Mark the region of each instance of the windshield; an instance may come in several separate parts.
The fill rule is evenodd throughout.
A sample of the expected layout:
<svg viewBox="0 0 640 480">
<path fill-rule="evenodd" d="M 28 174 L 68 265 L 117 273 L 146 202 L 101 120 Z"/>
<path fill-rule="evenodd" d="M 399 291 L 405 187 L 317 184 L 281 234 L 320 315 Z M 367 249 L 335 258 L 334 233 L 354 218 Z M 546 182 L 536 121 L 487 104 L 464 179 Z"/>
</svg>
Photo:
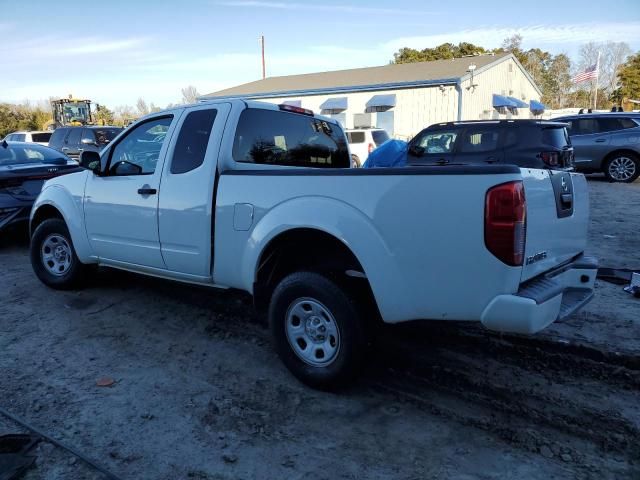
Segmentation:
<svg viewBox="0 0 640 480">
<path fill-rule="evenodd" d="M 63 108 L 63 112 L 64 118 L 66 122 L 76 122 L 87 123 L 89 120 L 89 106 L 85 103 L 77 102 L 73 102 L 64 104 Z"/>
<path fill-rule="evenodd" d="M 389 140 L 390 138 L 386 130 L 373 130 L 372 132 L 372 136 L 376 146 L 379 146 Z"/>
<path fill-rule="evenodd" d="M 121 129 L 115 128 L 108 129 L 94 129 L 97 145 L 105 145 L 111 141 L 120 133 Z"/>
<path fill-rule="evenodd" d="M 4 148 L 0 146 L 0 166 L 23 164 L 49 163 L 54 162 L 58 163 L 62 161 L 66 162 L 66 157 L 61 153 L 55 150 L 45 147 L 36 145 L 28 144 L 24 146 L 14 144 Z"/>
</svg>

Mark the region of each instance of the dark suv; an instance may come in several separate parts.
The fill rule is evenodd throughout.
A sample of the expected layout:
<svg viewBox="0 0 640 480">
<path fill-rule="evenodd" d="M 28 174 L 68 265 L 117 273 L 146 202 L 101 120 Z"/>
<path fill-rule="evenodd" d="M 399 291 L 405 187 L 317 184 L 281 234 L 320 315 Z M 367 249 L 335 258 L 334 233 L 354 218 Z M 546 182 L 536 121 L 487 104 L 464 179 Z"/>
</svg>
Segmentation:
<svg viewBox="0 0 640 480">
<path fill-rule="evenodd" d="M 83 127 L 60 127 L 55 130 L 50 138 L 48 146 L 64 153 L 74 160 L 78 160 L 82 151 L 94 151 L 99 152 L 122 131 L 122 128 L 106 126 L 87 126 Z"/>
<path fill-rule="evenodd" d="M 640 174 L 640 113 L 617 113 L 582 114 L 555 119 L 568 123 L 570 138 L 575 150 L 575 163 L 576 169 L 587 173 L 594 172 L 603 172 L 610 181 L 631 183 L 636 180 Z"/>
<path fill-rule="evenodd" d="M 432 125 L 423 130 L 409 143 L 407 165 L 442 164 L 514 164 L 520 167 L 539 168 L 572 169 L 573 163 L 573 151 L 565 123 L 537 120 L 485 120 L 475 121 L 450 122 Z"/>
</svg>

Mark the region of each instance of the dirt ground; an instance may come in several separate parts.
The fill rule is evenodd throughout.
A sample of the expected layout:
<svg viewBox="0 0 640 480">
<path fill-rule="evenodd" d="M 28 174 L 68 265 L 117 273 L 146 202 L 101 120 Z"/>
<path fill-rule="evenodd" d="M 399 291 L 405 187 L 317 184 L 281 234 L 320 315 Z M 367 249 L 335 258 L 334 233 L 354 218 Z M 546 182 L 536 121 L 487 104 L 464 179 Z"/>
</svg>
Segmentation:
<svg viewBox="0 0 640 480">
<path fill-rule="evenodd" d="M 293 379 L 273 353 L 263 319 L 252 313 L 249 297 L 239 294 L 186 286 L 105 269 L 83 291 L 59 292 L 44 288 L 30 269 L 26 236 L 16 233 L 0 238 L 0 407 L 80 451 L 122 479 L 433 479 L 640 479 L 640 301 L 622 291 L 622 287 L 598 281 L 596 299 L 578 314 L 532 337 L 491 334 L 475 324 L 434 322 L 389 328 L 371 355 L 363 378 L 347 392 L 328 394 L 310 390 Z M 630 185 L 610 184 L 595 176 L 589 179 L 592 207 L 589 252 L 607 266 L 640 269 L 640 181 Z M 25 479 L 97 479 L 104 478 L 80 459 L 45 441 L 36 448 L 37 462 Z M 0 414 L 0 434 L 25 431 Z M 109 376 L 116 381 L 111 387 L 97 387 L 96 380 Z"/>
</svg>

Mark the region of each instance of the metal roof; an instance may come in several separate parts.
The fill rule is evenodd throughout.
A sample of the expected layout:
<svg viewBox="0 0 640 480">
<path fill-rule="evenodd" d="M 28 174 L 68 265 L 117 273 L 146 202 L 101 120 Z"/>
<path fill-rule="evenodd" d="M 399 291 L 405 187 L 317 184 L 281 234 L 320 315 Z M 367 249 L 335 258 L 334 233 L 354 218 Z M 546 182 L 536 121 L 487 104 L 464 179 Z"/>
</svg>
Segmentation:
<svg viewBox="0 0 640 480">
<path fill-rule="evenodd" d="M 383 66 L 285 76 L 271 77 L 204 95 L 202 99 L 218 97 L 252 97 L 284 96 L 295 94 L 326 93 L 354 90 L 372 90 L 395 87 L 400 88 L 424 84 L 445 83 L 449 84 L 454 83 L 467 76 L 469 65 L 476 64 L 476 73 L 494 63 L 498 63 L 513 55 L 507 53 L 492 55 L 484 55 L 458 58 L 454 59 L 402 64 L 391 64 Z"/>
</svg>

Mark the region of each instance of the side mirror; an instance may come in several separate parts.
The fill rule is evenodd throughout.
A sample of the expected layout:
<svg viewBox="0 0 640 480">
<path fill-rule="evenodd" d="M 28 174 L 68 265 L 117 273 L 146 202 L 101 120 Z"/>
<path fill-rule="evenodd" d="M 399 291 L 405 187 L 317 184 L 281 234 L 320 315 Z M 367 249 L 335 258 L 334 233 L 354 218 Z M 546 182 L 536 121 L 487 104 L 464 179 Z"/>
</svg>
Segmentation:
<svg viewBox="0 0 640 480">
<path fill-rule="evenodd" d="M 80 156 L 80 166 L 84 168 L 92 171 L 96 175 L 100 173 L 101 166 L 99 153 L 94 151 L 83 151 Z"/>
</svg>

